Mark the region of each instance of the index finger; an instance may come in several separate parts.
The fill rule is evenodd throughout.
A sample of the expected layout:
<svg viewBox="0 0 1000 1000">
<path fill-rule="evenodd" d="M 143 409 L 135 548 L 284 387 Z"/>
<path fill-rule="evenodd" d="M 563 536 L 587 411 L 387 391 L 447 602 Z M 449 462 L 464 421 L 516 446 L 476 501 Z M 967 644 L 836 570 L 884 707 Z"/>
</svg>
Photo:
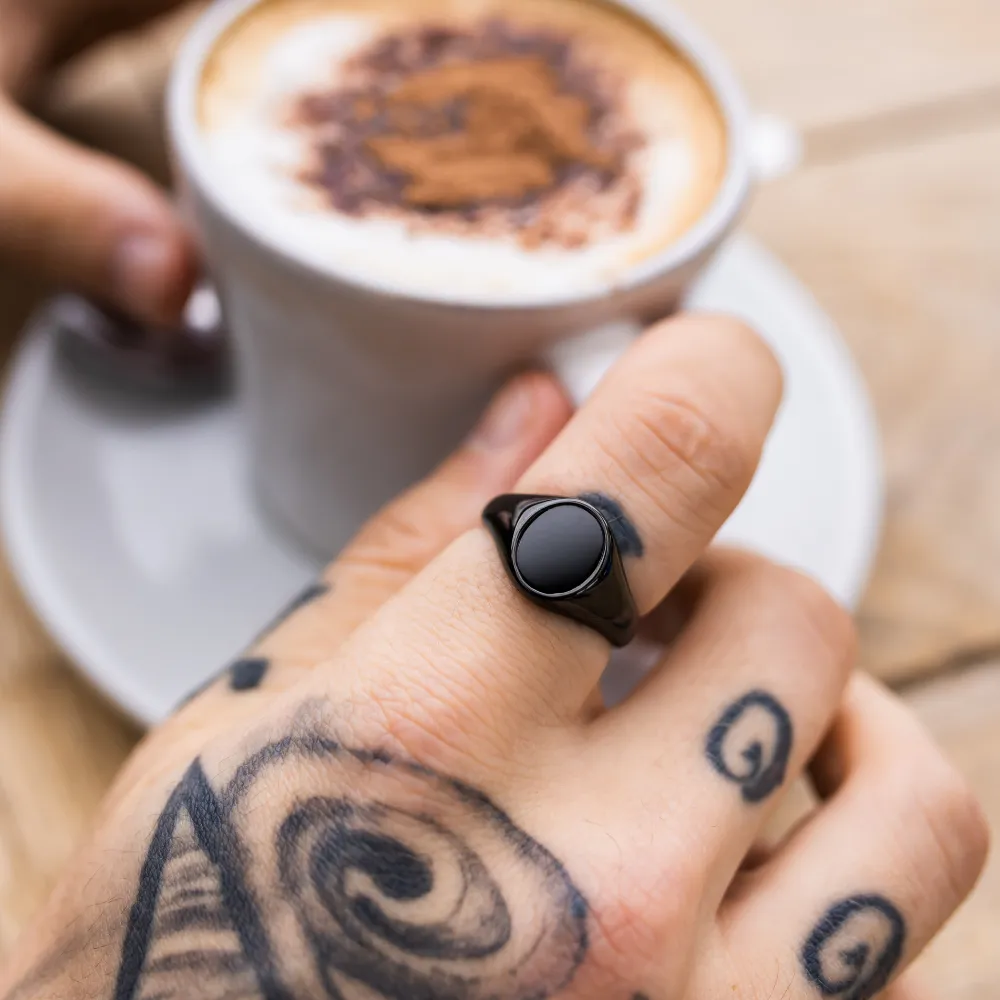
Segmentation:
<svg viewBox="0 0 1000 1000">
<path fill-rule="evenodd" d="M 508 489 L 525 471 L 570 417 L 570 405 L 552 376 L 535 372 L 518 376 L 501 391 L 465 444 L 424 480 L 409 489 L 372 518 L 319 579 L 294 598 L 262 632 L 247 651 L 191 695 L 189 700 L 209 690 L 216 696 L 242 695 L 242 712 L 255 695 L 270 698 L 301 680 L 304 675 L 332 656 L 347 636 L 457 537 L 476 524 L 482 506 L 494 492 Z M 219 715 L 218 697 L 212 697 L 210 708 L 200 709 L 217 723 Z"/>
</svg>

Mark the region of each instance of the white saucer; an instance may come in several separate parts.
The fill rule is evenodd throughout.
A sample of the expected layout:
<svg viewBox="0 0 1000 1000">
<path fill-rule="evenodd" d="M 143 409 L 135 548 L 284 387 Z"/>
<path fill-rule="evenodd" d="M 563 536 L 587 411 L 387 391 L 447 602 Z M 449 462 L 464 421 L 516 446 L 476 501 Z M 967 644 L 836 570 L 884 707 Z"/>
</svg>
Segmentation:
<svg viewBox="0 0 1000 1000">
<path fill-rule="evenodd" d="M 12 566 L 41 617 L 68 654 L 100 689 L 136 719 L 148 723 L 162 718 L 199 681 L 237 654 L 266 621 L 321 569 L 262 523 L 249 497 L 239 414 L 231 397 L 207 404 L 155 401 L 93 384 L 66 366 L 41 318 L 29 330 L 13 365 L 0 432 L 0 515 Z M 797 282 L 758 245 L 740 237 L 725 250 L 692 296 L 694 306 L 739 314 L 755 325 L 776 349 L 786 369 L 786 399 L 755 484 L 722 535 L 810 572 L 849 606 L 858 600 L 876 550 L 881 508 L 881 482 L 876 428 L 864 387 L 834 327 Z"/>
</svg>

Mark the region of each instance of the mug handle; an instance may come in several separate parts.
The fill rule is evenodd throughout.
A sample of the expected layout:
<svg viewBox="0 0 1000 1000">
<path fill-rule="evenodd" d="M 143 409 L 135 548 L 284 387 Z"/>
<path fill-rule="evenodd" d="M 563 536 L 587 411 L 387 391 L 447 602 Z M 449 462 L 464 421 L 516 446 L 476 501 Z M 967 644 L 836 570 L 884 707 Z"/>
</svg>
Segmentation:
<svg viewBox="0 0 1000 1000">
<path fill-rule="evenodd" d="M 790 174 L 800 165 L 804 154 L 804 144 L 800 131 L 790 122 L 780 116 L 770 113 L 760 112 L 753 117 L 750 130 L 749 145 L 752 175 L 756 182 L 768 182 Z"/>
</svg>

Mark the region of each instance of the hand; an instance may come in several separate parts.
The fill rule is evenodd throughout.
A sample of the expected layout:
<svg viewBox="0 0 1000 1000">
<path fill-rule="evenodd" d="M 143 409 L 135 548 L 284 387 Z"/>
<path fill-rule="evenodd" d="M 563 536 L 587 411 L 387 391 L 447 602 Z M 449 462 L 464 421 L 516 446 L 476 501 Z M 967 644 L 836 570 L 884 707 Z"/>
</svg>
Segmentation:
<svg viewBox="0 0 1000 1000">
<path fill-rule="evenodd" d="M 963 783 L 900 704 L 871 681 L 850 678 L 854 647 L 849 618 L 812 582 L 746 554 L 704 551 L 750 481 L 780 395 L 778 367 L 757 339 L 733 321 L 688 317 L 666 323 L 644 336 L 533 464 L 566 415 L 549 382 L 532 380 L 536 437 L 506 449 L 506 471 L 521 492 L 603 494 L 621 507 L 632 540 L 625 566 L 650 634 L 669 641 L 660 665 L 624 705 L 602 712 L 593 695 L 609 649 L 597 634 L 529 604 L 514 590 L 473 510 L 506 478 L 476 445 L 373 523 L 355 546 L 250 653 L 207 688 L 139 751 L 107 804 L 98 829 L 18 953 L 21 982 L 7 998 L 326 998 L 330 1000 L 714 1000 L 720 997 L 867 1000 L 907 967 L 969 891 L 984 861 L 985 822 Z M 822 803 L 790 839 L 746 865 L 766 818 L 808 765 Z"/>
<path fill-rule="evenodd" d="M 196 267 L 195 250 L 164 193 L 135 169 L 98 153 L 80 148 L 46 129 L 15 102 L 28 97 L 40 74 L 105 34 L 137 24 L 177 4 L 180 0 L 0 0 L 0 256 L 16 266 L 34 269 L 54 281 L 85 292 L 140 319 L 161 324 L 176 320 L 194 282 Z"/>
</svg>

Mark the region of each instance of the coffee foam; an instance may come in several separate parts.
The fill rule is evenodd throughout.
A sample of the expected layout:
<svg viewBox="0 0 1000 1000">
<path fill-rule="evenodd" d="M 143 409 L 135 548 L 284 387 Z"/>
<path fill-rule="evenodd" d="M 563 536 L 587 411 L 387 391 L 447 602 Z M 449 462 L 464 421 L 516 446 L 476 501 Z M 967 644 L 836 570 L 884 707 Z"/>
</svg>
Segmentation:
<svg viewBox="0 0 1000 1000">
<path fill-rule="evenodd" d="M 389 0 L 266 0 L 230 29 L 217 46 L 205 69 L 199 109 L 203 138 L 227 199 L 273 240 L 322 269 L 390 286 L 402 293 L 428 294 L 445 288 L 465 299 L 530 298 L 590 292 L 618 284 L 633 266 L 674 242 L 705 212 L 717 192 L 725 167 L 725 136 L 720 114 L 699 76 L 653 32 L 614 8 L 582 0 Z M 570 42 L 579 60 L 617 85 L 617 114 L 641 139 L 628 155 L 628 176 L 638 195 L 628 226 L 602 224 L 599 199 L 566 199 L 556 205 L 562 224 L 577 210 L 587 238 L 574 243 L 522 239 L 484 213 L 475 226 L 410 209 L 353 216 L 333 208 L 320 189 L 302 181 L 303 166 L 311 157 L 310 136 L 290 123 L 289 109 L 298 98 L 343 86 L 354 57 L 390 33 L 428 25 L 471 31 L 492 17 L 521 30 L 556 32 Z"/>
</svg>

